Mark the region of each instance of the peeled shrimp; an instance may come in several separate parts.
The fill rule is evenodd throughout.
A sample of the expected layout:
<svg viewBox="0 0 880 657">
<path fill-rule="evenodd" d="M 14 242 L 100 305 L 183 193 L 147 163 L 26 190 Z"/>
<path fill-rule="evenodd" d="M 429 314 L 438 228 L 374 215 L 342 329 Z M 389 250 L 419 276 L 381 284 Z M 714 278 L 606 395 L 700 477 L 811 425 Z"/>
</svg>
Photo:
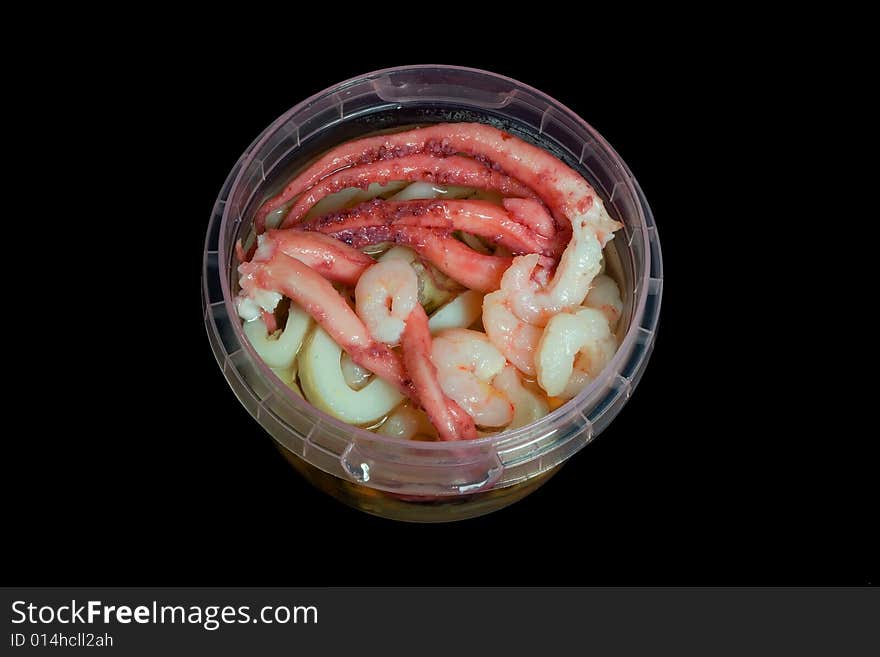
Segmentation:
<svg viewBox="0 0 880 657">
<path fill-rule="evenodd" d="M 582 386 L 597 376 L 614 355 L 617 345 L 606 318 L 602 312 L 593 308 L 583 308 L 574 313 L 561 313 L 550 319 L 540 339 L 535 360 L 538 383 L 550 397 L 562 395 L 563 391 L 571 393 L 571 389 L 565 391 L 574 372 L 575 357 L 578 356 L 578 374 L 576 383 Z"/>
<path fill-rule="evenodd" d="M 537 373 L 535 359 L 543 332 L 541 328 L 520 319 L 513 310 L 512 299 L 516 299 L 516 293 L 509 290 L 502 281 L 502 288 L 484 297 L 482 318 L 485 331 L 494 344 L 498 347 L 508 360 L 527 376 L 534 377 Z M 584 306 L 596 308 L 601 311 L 607 319 L 611 330 L 615 327 L 622 310 L 622 303 L 617 285 L 614 280 L 605 275 L 600 275 L 595 278 L 590 292 L 584 302 Z M 569 391 L 582 389 L 586 383 L 577 384 L 574 379 L 580 380 L 582 368 L 576 368 Z"/>
<path fill-rule="evenodd" d="M 431 353 L 431 359 L 437 369 L 439 380 L 444 393 L 459 404 L 473 419 L 476 425 L 488 427 L 499 427 L 510 424 L 515 410 L 509 399 L 492 385 L 492 379 L 504 369 L 506 362 L 504 357 L 483 333 L 466 329 L 450 329 L 440 333 L 434 338 Z"/>
<path fill-rule="evenodd" d="M 594 379 L 588 372 L 590 361 L 589 357 L 582 353 L 580 353 L 575 357 L 573 370 L 562 392 L 555 396 L 559 400 L 568 400 L 574 397 Z"/>
<path fill-rule="evenodd" d="M 515 367 L 508 365 L 493 379 L 493 386 L 506 395 L 514 407 L 514 415 L 506 429 L 511 430 L 530 424 L 548 414 L 550 408 L 545 398 L 529 389 L 523 384 Z"/>
<path fill-rule="evenodd" d="M 535 377 L 535 356 L 542 333 L 542 329 L 521 320 L 512 312 L 506 291 L 499 290 L 484 297 L 482 320 L 485 331 L 491 341 L 512 364 L 524 374 L 531 377 Z"/>
<path fill-rule="evenodd" d="M 502 278 L 501 287 L 508 295 L 513 312 L 521 319 L 539 327 L 544 326 L 550 318 L 556 314 L 579 306 L 588 293 L 592 279 L 598 274 L 603 246 L 594 234 L 584 231 L 577 239 L 573 238 L 563 253 L 553 279 L 544 287 L 534 279 L 540 258 L 537 254 L 518 256 Z"/>
<path fill-rule="evenodd" d="M 417 275 L 419 287 L 419 303 L 424 307 L 426 312 L 431 312 L 447 302 L 456 294 L 461 291 L 461 286 L 431 265 L 423 261 L 416 252 L 405 246 L 393 246 L 377 259 L 381 262 L 392 259 L 398 259 L 409 263 Z"/>
<path fill-rule="evenodd" d="M 600 310 L 608 320 L 611 331 L 615 329 L 622 312 L 623 306 L 619 289 L 617 284 L 611 277 L 601 273 L 594 278 L 591 289 L 583 303 L 584 306 Z"/>
<path fill-rule="evenodd" d="M 355 290 L 357 314 L 364 322 L 370 333 L 375 339 L 390 345 L 398 344 L 407 318 L 418 303 L 418 279 L 412 267 L 401 259 L 390 259 L 378 263 L 366 270 L 357 283 Z"/>
</svg>

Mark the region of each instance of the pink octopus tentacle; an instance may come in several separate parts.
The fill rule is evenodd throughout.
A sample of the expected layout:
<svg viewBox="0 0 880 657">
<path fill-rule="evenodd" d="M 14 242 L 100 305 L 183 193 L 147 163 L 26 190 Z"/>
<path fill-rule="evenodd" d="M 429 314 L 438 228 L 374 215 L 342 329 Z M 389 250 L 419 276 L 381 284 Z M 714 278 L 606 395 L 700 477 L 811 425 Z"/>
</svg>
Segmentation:
<svg viewBox="0 0 880 657">
<path fill-rule="evenodd" d="M 585 213 L 596 198 L 594 190 L 580 175 L 546 151 L 489 125 L 474 123 L 438 124 L 398 133 L 370 137 L 345 143 L 327 153 L 287 186 L 283 192 L 265 204 L 261 211 L 267 214 L 328 175 L 344 167 L 398 158 L 417 153 L 431 153 L 439 155 L 465 154 L 471 156 L 528 186 L 550 209 L 563 226 L 566 219 Z M 608 238 L 621 226 L 610 219 L 604 219 L 604 228 Z"/>
<path fill-rule="evenodd" d="M 255 220 L 255 225 L 264 221 L 266 216 L 300 194 L 318 183 L 323 178 L 339 170 L 359 164 L 367 164 L 382 160 L 395 159 L 422 152 L 424 147 L 417 135 L 410 138 L 408 144 L 405 136 L 395 139 L 396 146 L 390 150 L 384 145 L 389 135 L 379 135 L 345 143 L 329 151 L 291 181 L 280 193 L 264 202 L 258 211 Z M 410 135 L 414 131 L 408 131 L 399 135 Z"/>
<path fill-rule="evenodd" d="M 446 275 L 468 288 L 483 292 L 490 292 L 499 288 L 502 276 L 512 262 L 512 258 L 480 254 L 454 238 L 447 232 L 411 226 L 383 226 L 366 226 L 358 229 L 338 231 L 329 235 L 356 248 L 360 248 L 382 242 L 392 242 L 408 246 Z"/>
<path fill-rule="evenodd" d="M 441 440 L 450 441 L 477 438 L 474 420 L 454 401 L 444 394 L 440 385 L 436 368 L 430 358 L 432 340 L 428 324 L 428 319 L 421 305 L 417 305 L 408 317 L 401 339 L 403 358 L 406 369 L 420 395 L 420 404 L 437 430 Z"/>
<path fill-rule="evenodd" d="M 493 243 L 503 245 L 515 253 L 539 253 L 550 257 L 559 251 L 555 241 L 539 235 L 529 227 L 516 220 L 499 206 L 485 201 L 465 200 L 434 200 L 429 199 L 399 202 L 376 200 L 363 203 L 350 209 L 328 214 L 296 226 L 304 230 L 315 230 L 325 233 L 334 233 L 344 230 L 354 230 L 368 226 L 391 225 L 441 229 L 446 231 L 459 230 L 482 237 Z"/>
<path fill-rule="evenodd" d="M 274 229 L 267 232 L 262 239 L 273 240 L 281 252 L 302 262 L 329 280 L 346 285 L 355 285 L 364 271 L 376 262 L 373 258 L 339 241 L 321 233 L 310 233 L 298 231 Z"/>
<path fill-rule="evenodd" d="M 501 201 L 503 206 L 513 220 L 527 227 L 535 233 L 545 238 L 550 239 L 556 236 L 557 230 L 553 219 L 541 203 L 532 199 L 518 198 L 506 198 Z"/>
<path fill-rule="evenodd" d="M 393 181 L 412 181 L 429 182 L 441 185 L 458 185 L 498 192 L 506 196 L 534 197 L 534 193 L 525 185 L 473 159 L 459 156 L 439 157 L 429 154 L 417 154 L 397 159 L 380 161 L 344 169 L 328 176 L 302 194 L 288 211 L 280 227 L 287 228 L 300 221 L 317 202 L 329 195 L 348 188 L 366 189 L 371 183 L 386 184 Z M 265 216 L 258 214 L 258 220 L 255 224 L 257 232 L 264 230 Z"/>
<path fill-rule="evenodd" d="M 396 386 L 404 394 L 416 401 L 418 397 L 410 379 L 405 373 L 401 358 L 385 345 L 374 340 L 361 320 L 328 281 L 304 263 L 276 250 L 264 259 L 265 253 L 259 252 L 254 260 L 239 266 L 242 291 L 246 294 L 262 290 L 276 290 L 289 297 L 298 304 L 322 326 L 339 346 L 349 354 L 355 362 Z"/>
</svg>

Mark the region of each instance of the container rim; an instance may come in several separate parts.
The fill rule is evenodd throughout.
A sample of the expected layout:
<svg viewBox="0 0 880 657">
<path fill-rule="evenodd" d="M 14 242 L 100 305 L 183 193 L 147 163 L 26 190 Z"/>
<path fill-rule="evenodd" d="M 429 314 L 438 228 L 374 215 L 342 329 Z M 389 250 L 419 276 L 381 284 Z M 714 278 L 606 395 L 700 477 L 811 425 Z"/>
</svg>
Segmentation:
<svg viewBox="0 0 880 657">
<path fill-rule="evenodd" d="M 231 173 L 236 175 L 229 186 L 229 177 L 221 189 L 231 198 L 260 149 L 294 115 L 309 105 L 352 86 L 390 74 L 421 69 L 464 71 L 500 80 L 527 91 L 563 112 L 585 130 L 609 159 L 624 175 L 624 181 L 633 199 L 638 216 L 638 227 L 645 245 L 643 270 L 635 273 L 634 285 L 636 293 L 630 325 L 614 356 L 598 377 L 576 396 L 534 423 L 515 429 L 466 441 L 468 448 L 496 447 L 510 443 L 518 443 L 522 437 L 539 432 L 541 427 L 546 428 L 545 436 L 555 431 L 560 419 L 570 416 L 587 420 L 580 410 L 620 372 L 622 363 L 629 357 L 637 340 L 648 297 L 648 282 L 651 277 L 653 255 L 648 232 L 649 224 L 653 227 L 653 216 L 643 193 L 630 169 L 610 144 L 590 125 L 570 108 L 540 90 L 507 76 L 477 68 L 437 64 L 419 64 L 385 68 L 349 78 L 314 94 L 290 108 L 260 133 L 238 159 Z M 276 394 L 295 407 L 307 407 L 310 413 L 317 414 L 323 424 L 333 426 L 349 434 L 352 441 L 365 440 L 398 448 L 414 448 L 413 440 L 387 436 L 345 423 L 313 406 L 290 390 L 258 356 L 243 332 L 240 321 L 232 321 L 232 328 L 241 347 L 247 351 Z M 238 319 L 228 279 L 224 274 L 222 263 L 218 270 L 224 303 L 230 318 Z M 460 450 L 461 442 L 417 442 L 420 451 L 442 454 Z M 239 218 L 230 215 L 230 203 L 224 203 L 219 235 L 218 256 L 230 253 L 223 227 Z M 205 243 L 203 278 L 208 278 L 207 258 L 211 225 Z M 653 314 L 659 316 L 659 299 Z M 538 459 L 542 450 L 529 456 Z M 559 446 L 553 444 L 546 446 L 548 450 Z"/>
</svg>

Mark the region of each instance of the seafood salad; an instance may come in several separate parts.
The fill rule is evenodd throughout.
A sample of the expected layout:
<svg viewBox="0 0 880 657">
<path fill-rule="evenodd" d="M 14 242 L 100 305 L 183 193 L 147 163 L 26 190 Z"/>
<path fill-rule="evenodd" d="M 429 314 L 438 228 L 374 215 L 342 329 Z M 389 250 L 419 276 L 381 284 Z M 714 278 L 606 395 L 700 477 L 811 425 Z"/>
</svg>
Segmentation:
<svg viewBox="0 0 880 657">
<path fill-rule="evenodd" d="M 617 282 L 604 272 L 603 249 L 622 226 L 610 217 L 597 193 L 580 175 L 551 154 L 495 127 L 474 123 L 432 125 L 350 141 L 325 152 L 261 205 L 254 218 L 253 233 L 236 247 L 240 278 L 236 304 L 245 334 L 262 360 L 296 393 L 321 410 L 345 422 L 391 436 L 419 440 L 466 440 L 530 424 L 576 395 L 603 370 L 619 346 L 615 332 L 623 306 Z"/>
</svg>

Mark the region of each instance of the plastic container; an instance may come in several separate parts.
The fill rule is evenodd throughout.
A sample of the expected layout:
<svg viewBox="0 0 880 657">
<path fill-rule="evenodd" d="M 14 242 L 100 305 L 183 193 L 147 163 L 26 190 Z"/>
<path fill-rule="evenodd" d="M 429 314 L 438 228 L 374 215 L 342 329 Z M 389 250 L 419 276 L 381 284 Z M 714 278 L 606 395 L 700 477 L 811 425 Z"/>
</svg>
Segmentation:
<svg viewBox="0 0 880 657">
<path fill-rule="evenodd" d="M 240 157 L 221 189 L 210 220 L 205 247 L 202 292 L 207 333 L 219 365 L 241 404 L 276 441 L 293 466 L 317 487 L 358 509 L 385 517 L 413 521 L 450 521 L 488 513 L 517 501 L 545 482 L 563 463 L 596 437 L 623 408 L 641 377 L 653 347 L 662 291 L 662 262 L 659 242 L 651 211 L 633 175 L 612 148 L 594 129 L 563 105 L 527 85 L 493 73 L 458 67 L 430 65 L 387 69 L 342 82 L 298 104 L 270 125 Z M 623 339 L 615 356 L 603 373 L 573 400 L 531 425 L 494 436 L 455 443 L 410 441 L 382 436 L 345 424 L 313 407 L 292 392 L 262 363 L 245 337 L 233 303 L 238 281 L 233 252 L 235 241 L 249 231 L 256 208 L 284 184 L 292 172 L 331 146 L 376 130 L 444 121 L 475 121 L 489 123 L 545 148 L 584 175 L 604 200 L 611 216 L 625 225 L 612 242 L 607 265 L 621 286 L 624 308 L 618 335 Z"/>
</svg>

